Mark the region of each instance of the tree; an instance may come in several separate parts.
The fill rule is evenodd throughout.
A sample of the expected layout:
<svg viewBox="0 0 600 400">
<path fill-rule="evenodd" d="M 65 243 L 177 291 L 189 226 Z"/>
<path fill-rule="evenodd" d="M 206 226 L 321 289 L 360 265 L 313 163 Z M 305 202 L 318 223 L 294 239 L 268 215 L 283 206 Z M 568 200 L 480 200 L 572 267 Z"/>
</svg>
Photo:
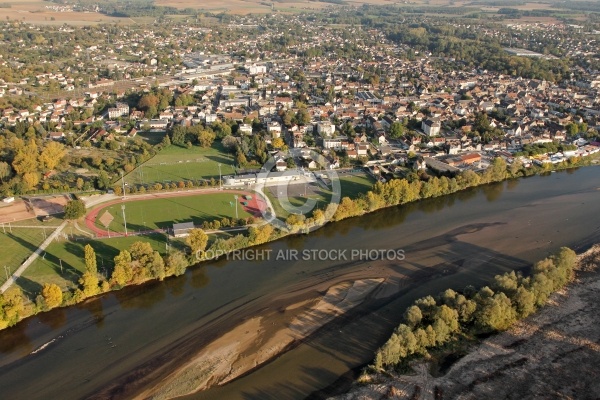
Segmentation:
<svg viewBox="0 0 600 400">
<path fill-rule="evenodd" d="M 247 164 L 247 159 L 244 153 L 238 148 L 236 155 L 236 162 L 239 167 L 241 167 Z"/>
<path fill-rule="evenodd" d="M 131 281 L 133 277 L 133 273 L 131 263 L 132 262 L 131 255 L 128 250 L 122 250 L 114 259 L 115 266 L 112 274 L 111 279 L 112 283 L 122 286 Z"/>
<path fill-rule="evenodd" d="M 69 200 L 65 206 L 64 210 L 64 214 L 65 218 L 71 220 L 75 220 L 80 218 L 84 216 L 86 212 L 86 208 L 85 203 L 81 200 Z"/>
<path fill-rule="evenodd" d="M 205 249 L 208 242 L 208 237 L 206 233 L 201 229 L 198 228 L 190 230 L 188 237 L 186 239 L 186 243 L 190 246 L 193 253 L 197 253 L 198 251 L 202 251 Z"/>
<path fill-rule="evenodd" d="M 516 319 L 516 312 L 510 300 L 503 292 L 499 292 L 490 297 L 484 299 L 480 309 L 477 314 L 476 320 L 479 326 L 486 330 L 495 331 L 500 331 L 508 329 Z"/>
<path fill-rule="evenodd" d="M 404 315 L 405 320 L 409 326 L 414 327 L 418 325 L 421 321 L 423 316 L 422 315 L 421 309 L 417 306 L 413 305 L 407 309 Z"/>
<path fill-rule="evenodd" d="M 277 149 L 278 149 L 282 148 L 285 144 L 282 138 L 278 137 L 279 138 L 274 138 L 272 141 L 272 146 Z"/>
<path fill-rule="evenodd" d="M 18 150 L 17 151 L 14 159 L 12 165 L 17 174 L 22 175 L 26 173 L 34 173 L 38 172 L 38 149 L 35 142 L 32 138 L 27 145 L 25 145 Z"/>
<path fill-rule="evenodd" d="M 267 242 L 270 238 L 274 230 L 272 224 L 266 224 L 259 227 L 249 227 L 249 242 L 253 245 L 261 244 Z"/>
<path fill-rule="evenodd" d="M 0 295 L 0 329 L 16 324 L 20 319 L 25 309 L 23 295 L 21 289 L 13 286 Z"/>
<path fill-rule="evenodd" d="M 202 130 L 198 133 L 197 138 L 198 142 L 200 146 L 206 148 L 211 146 L 216 137 L 215 133 L 210 130 Z"/>
<path fill-rule="evenodd" d="M 12 170 L 9 164 L 3 161 L 0 161 L 0 181 L 4 182 L 3 181 L 7 178 L 11 176 Z"/>
<path fill-rule="evenodd" d="M 95 295 L 99 293 L 99 280 L 97 274 L 86 270 L 82 276 L 79 281 L 83 288 L 83 293 L 86 297 L 90 297 Z"/>
<path fill-rule="evenodd" d="M 30 190 L 34 188 L 39 182 L 40 178 L 39 173 L 35 172 L 27 172 L 23 174 L 22 181 L 23 181 L 25 190 Z"/>
<path fill-rule="evenodd" d="M 95 274 L 97 273 L 97 264 L 96 255 L 94 250 L 90 244 L 86 244 L 84 248 L 84 254 L 86 269 L 86 271 L 88 271 Z"/>
<path fill-rule="evenodd" d="M 303 126 L 309 124 L 311 120 L 311 116 L 310 115 L 305 108 L 300 108 L 296 114 L 294 118 L 296 123 L 299 125 Z"/>
<path fill-rule="evenodd" d="M 228 150 L 231 151 L 235 150 L 238 145 L 238 142 L 236 138 L 230 135 L 226 135 L 228 136 L 223 137 L 222 142 L 223 147 Z"/>
<path fill-rule="evenodd" d="M 48 170 L 53 170 L 61 161 L 65 155 L 66 151 L 64 147 L 61 143 L 54 141 L 50 141 L 45 147 L 42 151 L 39 158 L 40 163 Z"/>
<path fill-rule="evenodd" d="M 168 275 L 172 275 L 179 276 L 185 273 L 185 269 L 187 268 L 188 264 L 184 254 L 180 251 L 171 251 L 169 255 L 165 257 L 165 261 L 166 273 Z"/>
<path fill-rule="evenodd" d="M 442 320 L 448 327 L 451 333 L 456 332 L 459 328 L 459 317 L 458 313 L 455 309 L 451 308 L 444 304 L 444 305 L 440 306 L 437 311 L 434 318 Z"/>
<path fill-rule="evenodd" d="M 155 107 L 154 108 L 158 107 L 159 101 L 159 100 L 157 96 L 153 94 L 144 94 L 140 99 L 138 103 L 138 108 L 142 110 L 147 110 L 151 107 Z"/>
<path fill-rule="evenodd" d="M 177 145 L 182 146 L 185 144 L 186 138 L 186 131 L 185 127 L 178 125 L 176 126 L 175 126 L 171 132 L 171 139 L 172 143 Z"/>
<path fill-rule="evenodd" d="M 55 284 L 51 283 L 45 283 L 42 289 L 42 295 L 44 299 L 46 306 L 50 309 L 54 308 L 61 305 L 63 300 L 63 294 L 59 286 Z"/>
<path fill-rule="evenodd" d="M 99 189 L 106 189 L 110 187 L 110 179 L 108 175 L 105 171 L 102 170 L 98 175 L 97 179 L 96 184 Z"/>
<path fill-rule="evenodd" d="M 150 262 L 150 272 L 152 277 L 161 280 L 161 281 L 165 278 L 166 274 L 165 264 L 163 259 L 157 251 L 154 251 L 151 257 Z"/>
<path fill-rule="evenodd" d="M 390 137 L 393 138 L 397 138 L 395 139 L 402 137 L 404 134 L 404 126 L 399 122 L 393 122 L 390 127 Z"/>
</svg>

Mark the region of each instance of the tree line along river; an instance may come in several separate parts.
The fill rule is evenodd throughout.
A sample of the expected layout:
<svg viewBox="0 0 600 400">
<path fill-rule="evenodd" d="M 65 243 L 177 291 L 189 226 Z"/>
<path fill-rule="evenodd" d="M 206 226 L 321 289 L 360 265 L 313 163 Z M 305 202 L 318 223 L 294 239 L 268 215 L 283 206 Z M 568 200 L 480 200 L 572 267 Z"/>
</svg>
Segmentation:
<svg viewBox="0 0 600 400">
<path fill-rule="evenodd" d="M 563 246 L 568 246 L 579 252 L 600 240 L 600 217 L 595 209 L 600 197 L 599 168 L 588 167 L 483 186 L 450 195 L 393 208 L 331 224 L 311 234 L 291 237 L 261 246 L 271 256 L 253 260 L 246 258 L 206 262 L 191 269 L 183 276 L 110 293 L 83 304 L 38 315 L 0 333 L 0 387 L 5 398 L 69 398 L 100 397 L 129 398 L 155 383 L 187 361 L 205 345 L 247 319 L 287 305 L 291 300 L 322 293 L 330 286 L 348 280 L 379 277 L 386 278 L 376 298 L 369 299 L 348 313 L 338 318 L 272 361 L 225 385 L 195 394 L 189 398 L 218 399 L 249 399 L 318 398 L 345 387 L 352 379 L 352 371 L 371 361 L 374 352 L 388 337 L 400 320 L 404 310 L 414 299 L 449 288 L 462 289 L 469 284 L 482 285 L 499 273 L 514 269 L 522 269 Z M 336 251 L 346 257 L 276 258 L 276 254 L 292 250 L 300 255 L 307 251 Z M 374 261 L 352 256 L 370 250 L 390 251 L 398 256 Z"/>
</svg>

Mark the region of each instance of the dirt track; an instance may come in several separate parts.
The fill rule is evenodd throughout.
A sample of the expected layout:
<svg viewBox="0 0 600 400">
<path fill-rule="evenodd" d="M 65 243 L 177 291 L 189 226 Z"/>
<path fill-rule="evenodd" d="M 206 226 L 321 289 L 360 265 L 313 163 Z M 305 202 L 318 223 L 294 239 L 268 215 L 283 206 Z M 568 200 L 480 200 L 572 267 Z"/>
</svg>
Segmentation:
<svg viewBox="0 0 600 400">
<path fill-rule="evenodd" d="M 85 217 L 85 223 L 87 228 L 93 232 L 98 237 L 109 237 L 109 232 L 96 226 L 95 222 L 102 210 L 115 204 L 126 202 L 139 201 L 155 199 L 177 197 L 197 196 L 206 194 L 217 193 L 223 193 L 224 191 L 217 189 L 201 189 L 197 190 L 145 194 L 141 195 L 127 196 L 124 200 L 120 199 L 101 204 L 92 209 Z M 248 200 L 248 205 L 243 207 L 248 212 L 257 216 L 261 216 L 261 210 L 265 210 L 266 206 L 264 199 L 258 197 L 259 195 L 254 192 L 238 190 L 227 190 L 226 193 L 233 193 L 243 195 L 251 195 L 253 200 Z M 112 232 L 113 236 L 118 233 Z"/>
<path fill-rule="evenodd" d="M 414 365 L 417 374 L 392 377 L 372 376 L 372 383 L 365 386 L 355 386 L 349 393 L 334 398 L 338 400 L 350 400 L 382 398 L 401 399 L 533 399 L 541 398 L 600 399 L 600 276 L 600 272 L 597 267 L 600 260 L 600 246 L 596 246 L 595 272 L 580 272 L 577 280 L 566 291 L 554 294 L 548 304 L 534 315 L 518 323 L 508 331 L 494 336 L 484 341 L 463 358 L 456 362 L 444 376 L 436 378 L 430 376 L 426 362 Z"/>
<path fill-rule="evenodd" d="M 20 199 L 9 205 L 0 207 L 0 223 L 5 223 L 25 220 L 41 216 L 57 214 L 62 213 L 69 197 L 65 195 L 48 195 L 50 196 L 31 197 L 24 200 Z"/>
</svg>

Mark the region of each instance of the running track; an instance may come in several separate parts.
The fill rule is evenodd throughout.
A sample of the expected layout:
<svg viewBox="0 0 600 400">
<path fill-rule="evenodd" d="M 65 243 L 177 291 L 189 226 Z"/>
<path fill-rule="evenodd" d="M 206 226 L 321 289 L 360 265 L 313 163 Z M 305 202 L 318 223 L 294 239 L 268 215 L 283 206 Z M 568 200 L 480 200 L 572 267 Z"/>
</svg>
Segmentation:
<svg viewBox="0 0 600 400">
<path fill-rule="evenodd" d="M 109 232 L 95 225 L 95 221 L 102 210 L 112 205 L 127 202 L 140 201 L 164 198 L 181 197 L 196 196 L 215 193 L 225 193 L 238 194 L 241 196 L 248 195 L 252 195 L 252 200 L 238 199 L 238 201 L 248 201 L 248 206 L 241 206 L 249 213 L 259 218 L 263 211 L 267 209 L 267 204 L 261 194 L 255 192 L 240 190 L 198 189 L 193 190 L 159 193 L 154 193 L 139 195 L 131 195 L 126 197 L 125 200 L 121 199 L 103 203 L 95 207 L 86 215 L 85 219 L 86 227 L 92 231 L 98 237 L 109 237 Z M 125 233 L 112 232 L 116 236 Z M 163 230 L 156 230 L 156 232 L 163 232 Z"/>
</svg>

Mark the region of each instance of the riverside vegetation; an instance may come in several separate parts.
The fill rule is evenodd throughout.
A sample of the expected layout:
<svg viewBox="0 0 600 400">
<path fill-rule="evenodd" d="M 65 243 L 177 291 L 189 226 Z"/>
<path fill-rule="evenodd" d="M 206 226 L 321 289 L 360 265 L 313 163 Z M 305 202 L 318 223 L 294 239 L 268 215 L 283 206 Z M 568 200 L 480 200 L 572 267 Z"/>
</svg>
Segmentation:
<svg viewBox="0 0 600 400">
<path fill-rule="evenodd" d="M 370 191 L 355 198 L 344 197 L 334 211 L 335 205 L 329 204 L 325 210 L 315 209 L 311 216 L 292 214 L 286 220 L 287 230 L 276 230 L 269 224 L 249 227 L 246 235 L 238 234 L 229 238 L 216 238 L 207 249 L 211 254 L 224 254 L 234 250 L 262 244 L 327 223 L 327 216 L 336 221 L 393 206 L 400 205 L 419 200 L 453 193 L 472 187 L 547 171 L 541 167 L 525 168 L 517 161 L 509 165 L 501 158 L 496 158 L 483 173 L 466 170 L 453 177 L 411 176 L 407 179 L 393 179 L 385 183 L 377 182 Z M 88 244 L 85 251 L 86 271 L 79 280 L 80 288 L 64 292 L 55 284 L 46 284 L 36 299 L 30 299 L 17 287 L 10 288 L 0 296 L 0 329 L 12 326 L 23 319 L 55 307 L 72 305 L 99 294 L 156 279 L 162 280 L 170 276 L 182 275 L 188 267 L 202 260 L 195 255 L 207 246 L 207 241 L 196 242 L 188 240 L 189 254 L 173 249 L 164 257 L 152 249 L 151 244 L 140 241 L 136 242 L 127 250 L 122 250 L 115 258 L 110 278 L 101 276 L 97 271 L 93 247 Z M 457 332 L 458 326 L 451 321 L 452 308 L 444 308 L 442 313 L 447 320 L 445 329 L 438 321 L 437 328 L 449 330 L 446 335 L 436 336 L 433 322 L 420 333 L 428 335 L 425 348 L 445 342 L 450 334 Z M 552 166 L 555 170 L 591 164 L 591 157 L 577 158 Z M 503 307 L 508 311 L 512 305 L 509 298 L 497 298 L 492 291 L 490 298 L 494 299 L 492 308 Z M 495 329 L 501 329 L 503 325 L 489 325 Z M 382 366 L 391 364 L 382 360 Z M 520 283 L 525 278 L 518 278 Z"/>
<path fill-rule="evenodd" d="M 429 351 L 438 350 L 464 339 L 471 340 L 479 335 L 507 330 L 516 321 L 528 316 L 544 305 L 552 293 L 562 288 L 572 280 L 577 258 L 575 252 L 564 246 L 554 255 L 538 262 L 533 267 L 532 274 L 526 277 L 519 273 L 511 272 L 496 276 L 490 286 L 486 286 L 478 290 L 469 286 L 460 294 L 449 288 L 435 297 L 429 296 L 417 300 L 405 311 L 403 323 L 399 325 L 389 339 L 376 353 L 374 361 L 364 372 L 379 372 L 407 368 L 410 360 L 428 355 Z M 362 375 L 361 381 L 367 381 L 366 375 Z"/>
</svg>

